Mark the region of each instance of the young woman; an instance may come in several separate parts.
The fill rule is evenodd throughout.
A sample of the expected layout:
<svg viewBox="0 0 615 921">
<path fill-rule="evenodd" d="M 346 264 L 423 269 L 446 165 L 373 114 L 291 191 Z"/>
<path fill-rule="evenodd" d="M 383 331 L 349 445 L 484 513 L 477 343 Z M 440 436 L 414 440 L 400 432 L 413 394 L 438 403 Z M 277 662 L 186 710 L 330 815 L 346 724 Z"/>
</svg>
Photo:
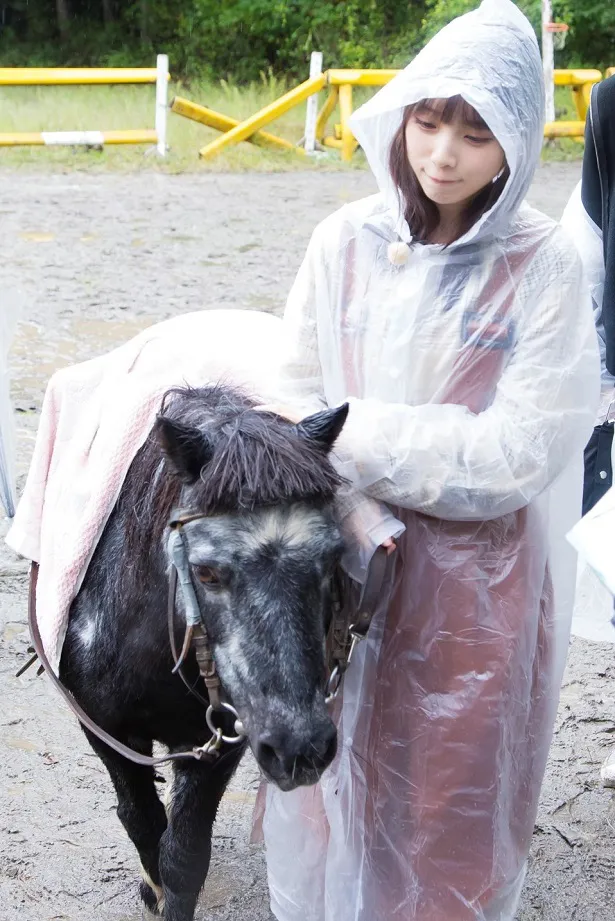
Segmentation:
<svg viewBox="0 0 615 921">
<path fill-rule="evenodd" d="M 522 203 L 541 151 L 543 119 L 542 69 L 536 39 L 527 21 L 509 0 L 485 0 L 481 7 L 444 28 L 402 73 L 355 114 L 352 126 L 378 182 L 380 194 L 344 207 L 317 227 L 289 299 L 284 319 L 289 349 L 283 380 L 288 398 L 279 411 L 294 419 L 323 404 L 350 403 L 348 422 L 338 442 L 340 467 L 351 483 L 339 506 L 349 543 L 348 568 L 359 578 L 378 543 L 394 550 L 394 587 L 347 671 L 339 713 L 339 755 L 318 786 L 284 794 L 267 788 L 264 827 L 273 913 L 282 921 L 511 921 L 522 883 L 556 708 L 574 590 L 574 560 L 563 539 L 580 506 L 582 449 L 592 429 L 599 391 L 599 361 L 589 299 L 582 288 L 578 256 L 555 223 Z"/>
</svg>

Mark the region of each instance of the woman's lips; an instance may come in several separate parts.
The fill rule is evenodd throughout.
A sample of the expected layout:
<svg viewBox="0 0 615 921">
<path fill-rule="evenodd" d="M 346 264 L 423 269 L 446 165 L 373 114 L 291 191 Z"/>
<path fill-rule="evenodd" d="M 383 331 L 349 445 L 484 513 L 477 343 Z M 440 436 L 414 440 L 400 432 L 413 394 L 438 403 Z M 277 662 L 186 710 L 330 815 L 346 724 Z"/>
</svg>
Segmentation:
<svg viewBox="0 0 615 921">
<path fill-rule="evenodd" d="M 440 185 L 447 185 L 456 183 L 459 180 L 450 180 L 438 179 L 429 175 L 430 174 L 425 174 L 430 181 Z"/>
</svg>

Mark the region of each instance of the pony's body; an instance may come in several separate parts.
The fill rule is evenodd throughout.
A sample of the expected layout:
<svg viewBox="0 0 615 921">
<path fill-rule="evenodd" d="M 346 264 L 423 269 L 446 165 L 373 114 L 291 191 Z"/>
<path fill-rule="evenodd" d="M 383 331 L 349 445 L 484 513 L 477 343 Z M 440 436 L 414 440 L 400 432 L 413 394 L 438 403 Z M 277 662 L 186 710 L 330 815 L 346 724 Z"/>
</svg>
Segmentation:
<svg viewBox="0 0 615 921">
<path fill-rule="evenodd" d="M 249 399 L 227 387 L 173 391 L 153 434 L 135 458 L 72 607 L 59 675 L 86 711 L 102 728 L 143 754 L 151 754 L 153 740 L 175 751 L 204 744 L 209 737 L 203 705 L 173 673 L 167 623 L 169 568 L 166 539 L 172 510 L 179 508 L 204 516 L 185 526 L 185 541 L 200 609 L 224 688 L 246 726 L 248 739 L 264 772 L 284 789 L 315 781 L 335 754 L 335 733 L 324 704 L 324 637 L 329 614 L 328 578 L 340 552 L 340 539 L 331 506 L 338 479 L 326 456 L 345 419 L 346 409 L 321 412 L 297 427 L 268 413 L 255 412 Z M 88 732 L 88 739 L 108 769 L 118 796 L 118 814 L 140 855 L 146 878 L 140 892 L 149 908 L 163 910 L 166 921 L 190 921 L 208 868 L 213 823 L 218 804 L 245 746 L 224 746 L 217 761 L 176 761 L 172 807 L 168 818 L 155 790 L 153 769 L 128 762 Z M 193 654 L 184 665 L 185 676 L 205 695 Z M 176 616 L 179 645 L 184 633 L 183 609 L 178 598 Z M 234 719 L 222 716 L 217 719 L 229 733 Z"/>
</svg>

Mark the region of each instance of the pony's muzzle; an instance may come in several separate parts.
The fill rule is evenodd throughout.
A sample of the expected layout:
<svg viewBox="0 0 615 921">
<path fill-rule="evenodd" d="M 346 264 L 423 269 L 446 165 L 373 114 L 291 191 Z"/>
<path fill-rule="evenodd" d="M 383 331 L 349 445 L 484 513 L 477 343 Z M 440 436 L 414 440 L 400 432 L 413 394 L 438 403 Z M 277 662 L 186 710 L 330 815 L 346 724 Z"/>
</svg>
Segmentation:
<svg viewBox="0 0 615 921">
<path fill-rule="evenodd" d="M 331 719 L 310 733 L 300 735 L 285 728 L 277 728 L 261 734 L 253 745 L 256 758 L 264 773 L 283 790 L 291 790 L 298 786 L 314 784 L 334 759 L 337 749 L 337 730 Z"/>
</svg>

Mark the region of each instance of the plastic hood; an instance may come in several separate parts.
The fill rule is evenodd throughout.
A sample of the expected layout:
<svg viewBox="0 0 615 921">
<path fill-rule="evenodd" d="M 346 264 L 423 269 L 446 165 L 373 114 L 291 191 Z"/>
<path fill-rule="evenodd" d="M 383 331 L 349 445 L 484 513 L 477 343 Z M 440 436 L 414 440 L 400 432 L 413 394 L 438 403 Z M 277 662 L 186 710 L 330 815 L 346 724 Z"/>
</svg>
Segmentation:
<svg viewBox="0 0 615 921">
<path fill-rule="evenodd" d="M 510 224 L 530 185 L 542 146 L 544 117 L 544 89 L 541 60 L 535 35 L 527 19 L 510 0 L 485 0 L 479 8 L 454 20 L 440 31 L 404 70 L 353 115 L 351 122 L 352 131 L 364 150 L 387 205 L 394 214 L 396 229 L 402 239 L 410 241 L 410 232 L 401 212 L 397 191 L 389 175 L 388 156 L 393 138 L 401 123 L 404 107 L 426 98 L 444 98 L 460 95 L 479 112 L 502 146 L 510 169 L 510 177 L 497 203 L 454 246 L 498 236 Z"/>
</svg>

